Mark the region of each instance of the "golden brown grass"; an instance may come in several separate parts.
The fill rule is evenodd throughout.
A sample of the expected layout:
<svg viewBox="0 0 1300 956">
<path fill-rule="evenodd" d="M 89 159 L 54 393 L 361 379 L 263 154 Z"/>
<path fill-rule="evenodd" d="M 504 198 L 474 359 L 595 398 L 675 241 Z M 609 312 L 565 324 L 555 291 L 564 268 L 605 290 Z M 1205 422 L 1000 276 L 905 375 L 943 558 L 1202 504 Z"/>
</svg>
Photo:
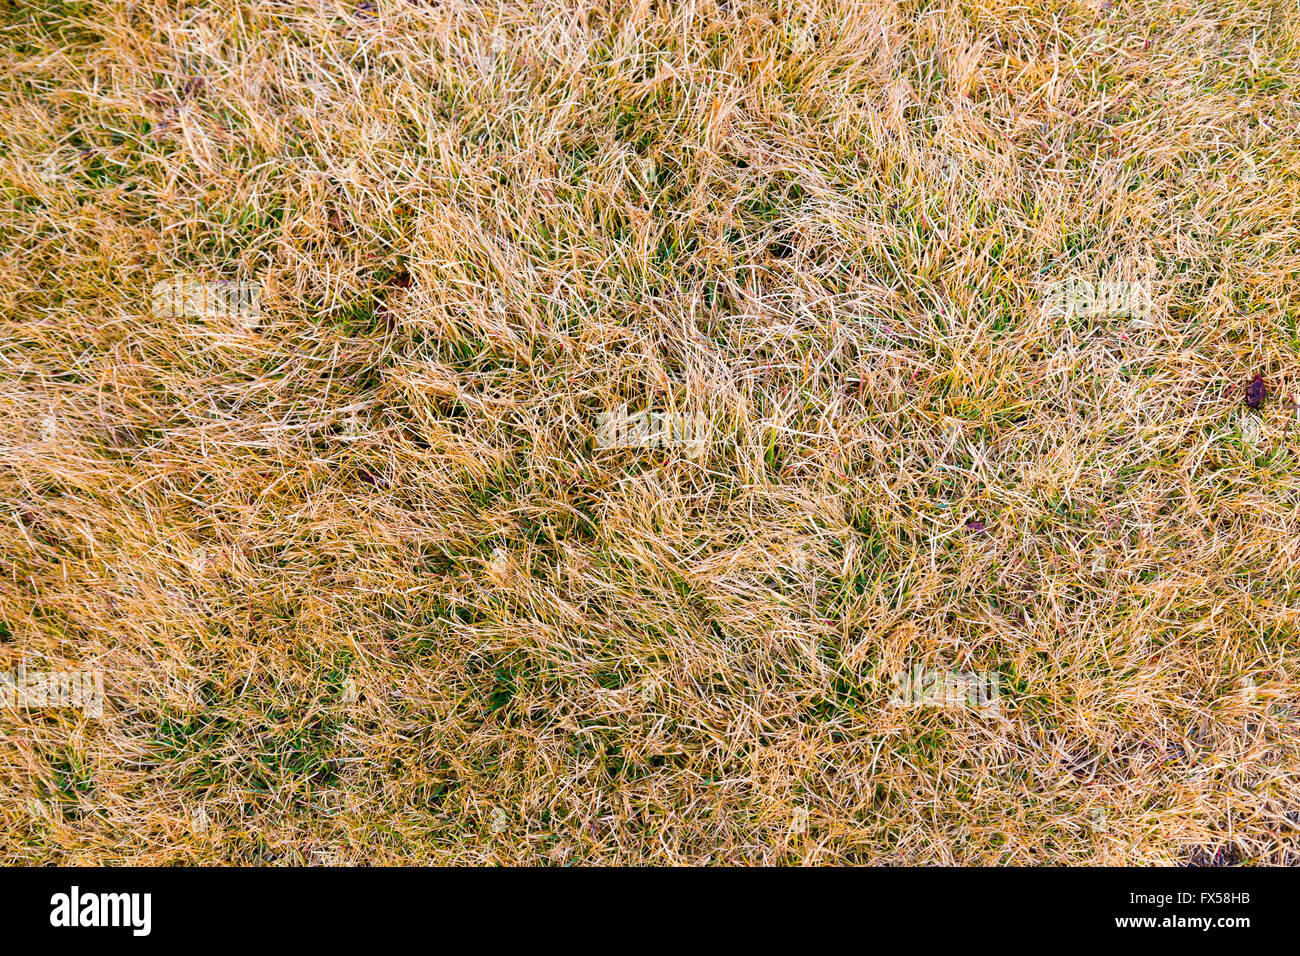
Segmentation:
<svg viewBox="0 0 1300 956">
<path fill-rule="evenodd" d="M 53 708 L 0 710 L 0 859 L 12 863 L 998 863 L 1295 862 L 1300 828 L 1297 332 L 1300 267 L 1300 19 L 1294 2 L 619 2 L 138 3 L 97 1 L 0 7 L 0 669 L 101 670 L 107 697 L 102 719 Z M 1054 316 L 1040 308 L 1042 282 L 1071 275 L 1148 281 L 1157 307 L 1151 322 Z M 890 706 L 891 675 L 915 666 L 1001 674 L 1001 712 Z M 149 290 L 176 276 L 262 283 L 260 322 L 154 316 Z M 599 447 L 596 416 L 620 407 L 708 418 L 704 450 Z M 1243 387 L 1259 372 L 1269 394 L 1251 410 Z"/>
</svg>

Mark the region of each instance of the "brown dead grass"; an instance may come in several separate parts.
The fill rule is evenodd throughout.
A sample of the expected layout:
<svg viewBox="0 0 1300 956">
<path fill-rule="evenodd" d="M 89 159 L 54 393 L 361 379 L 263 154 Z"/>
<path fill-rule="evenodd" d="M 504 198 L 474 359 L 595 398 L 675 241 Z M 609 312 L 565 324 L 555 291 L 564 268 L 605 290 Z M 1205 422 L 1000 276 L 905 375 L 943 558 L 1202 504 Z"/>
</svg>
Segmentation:
<svg viewBox="0 0 1300 956">
<path fill-rule="evenodd" d="M 1295 862 L 1300 824 L 1296 358 L 1300 259 L 1299 16 L 1288 2 L 610 3 L 123 3 L 9 4 L 0 19 L 0 668 L 99 669 L 108 694 L 102 719 L 55 709 L 0 710 L 0 859 L 12 863 L 998 863 Z M 1158 306 L 1152 323 L 1053 317 L 1038 307 L 1042 281 L 1071 274 L 1147 280 Z M 264 314 L 257 324 L 152 315 L 150 289 L 176 275 L 261 282 Z M 890 706 L 890 675 L 915 666 L 1000 673 L 1001 713 Z M 597 447 L 595 416 L 622 406 L 708 417 L 704 453 Z M 1269 393 L 1257 411 L 1244 406 L 1243 386 L 1262 371 Z"/>
</svg>

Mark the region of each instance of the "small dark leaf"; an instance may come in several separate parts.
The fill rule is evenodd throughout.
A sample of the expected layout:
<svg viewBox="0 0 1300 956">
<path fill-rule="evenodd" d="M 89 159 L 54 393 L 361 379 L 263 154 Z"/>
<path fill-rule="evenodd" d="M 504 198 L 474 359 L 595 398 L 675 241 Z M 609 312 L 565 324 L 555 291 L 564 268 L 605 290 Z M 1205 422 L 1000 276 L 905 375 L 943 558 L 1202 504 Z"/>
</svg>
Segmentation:
<svg viewBox="0 0 1300 956">
<path fill-rule="evenodd" d="M 966 529 L 971 533 L 977 535 L 985 535 L 987 532 L 985 523 L 977 519 L 970 519 L 965 522 Z"/>
<path fill-rule="evenodd" d="M 1247 405 L 1252 408 L 1258 408 L 1262 403 L 1266 396 L 1266 388 L 1262 374 L 1256 374 L 1256 375 L 1246 387 L 1246 395 L 1245 400 Z"/>
</svg>

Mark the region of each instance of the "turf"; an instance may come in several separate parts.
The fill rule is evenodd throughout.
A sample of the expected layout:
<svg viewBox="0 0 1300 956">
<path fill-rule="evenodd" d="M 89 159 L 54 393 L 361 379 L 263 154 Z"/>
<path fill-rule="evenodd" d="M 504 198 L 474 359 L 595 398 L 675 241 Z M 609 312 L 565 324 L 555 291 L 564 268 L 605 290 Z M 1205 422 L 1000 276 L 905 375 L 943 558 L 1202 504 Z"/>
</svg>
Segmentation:
<svg viewBox="0 0 1300 956">
<path fill-rule="evenodd" d="M 0 668 L 102 674 L 103 714 L 62 707 L 0 708 L 0 862 L 15 863 L 971 864 L 1295 863 L 1300 860 L 1300 468 L 1296 395 L 1300 262 L 1300 15 L 1294 2 L 758 2 L 20 2 L 0 5 Z M 920 669 L 997 681 L 997 708 L 899 704 L 897 676 Z M 1146 317 L 1045 309 L 1046 287 L 1075 281 L 1141 284 L 1153 306 Z M 170 281 L 258 283 L 256 317 L 158 308 L 154 288 Z M 622 412 L 640 428 L 614 442 L 599 429 Z"/>
</svg>

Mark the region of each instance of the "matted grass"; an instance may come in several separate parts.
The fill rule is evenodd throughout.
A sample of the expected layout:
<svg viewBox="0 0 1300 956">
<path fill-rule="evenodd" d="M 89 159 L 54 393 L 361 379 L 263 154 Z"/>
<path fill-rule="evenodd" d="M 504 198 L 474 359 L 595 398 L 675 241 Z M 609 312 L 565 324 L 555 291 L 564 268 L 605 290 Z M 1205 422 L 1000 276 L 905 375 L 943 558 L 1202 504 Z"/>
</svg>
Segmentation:
<svg viewBox="0 0 1300 956">
<path fill-rule="evenodd" d="M 52 707 L 0 708 L 0 860 L 11 863 L 1295 863 L 1300 823 L 1300 538 L 1296 372 L 1300 236 L 1300 19 L 1295 2 L 574 2 L 183 3 L 6 3 L 0 21 L 0 670 L 101 672 L 103 716 Z M 1044 311 L 1042 284 L 1069 277 L 1145 282 L 1156 305 L 1149 320 Z M 156 315 L 151 289 L 177 278 L 261 283 L 260 319 Z M 893 675 L 916 668 L 996 675 L 998 710 L 891 704 Z M 596 420 L 619 408 L 707 420 L 702 448 L 605 447 Z M 1267 395 L 1252 409 L 1245 387 L 1259 373 Z"/>
</svg>

